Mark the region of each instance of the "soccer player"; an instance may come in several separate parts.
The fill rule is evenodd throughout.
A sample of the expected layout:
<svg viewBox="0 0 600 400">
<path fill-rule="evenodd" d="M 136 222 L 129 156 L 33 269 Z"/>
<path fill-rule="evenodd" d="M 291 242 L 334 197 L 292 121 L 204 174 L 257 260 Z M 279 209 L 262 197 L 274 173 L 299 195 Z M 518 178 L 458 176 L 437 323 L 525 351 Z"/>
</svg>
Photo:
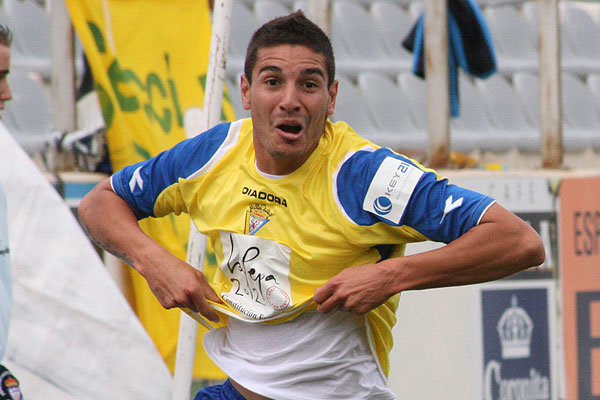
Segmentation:
<svg viewBox="0 0 600 400">
<path fill-rule="evenodd" d="M 201 389 L 195 399 L 393 399 L 386 382 L 396 308 L 401 291 L 476 283 L 497 279 L 543 262 L 545 256 L 541 239 L 529 225 L 488 197 L 456 186 L 413 160 L 361 138 L 344 122 L 333 123 L 326 118 L 333 113 L 338 92 L 333 54 L 329 38 L 299 11 L 269 22 L 255 32 L 248 47 L 241 84 L 242 102 L 252 118 L 221 124 L 149 160 L 128 166 L 94 188 L 82 201 L 79 210 L 82 224 L 97 243 L 126 261 L 143 276 L 164 308 L 188 308 L 212 323 L 214 329 L 205 335 L 204 345 L 211 358 L 230 377 L 224 384 Z M 220 269 L 209 277 L 175 257 L 140 230 L 137 219 L 186 212 L 213 246 Z M 405 243 L 428 240 L 448 243 L 443 248 L 403 258 Z"/>
<path fill-rule="evenodd" d="M 5 352 L 11 315 L 12 301 L 12 277 L 10 265 L 10 249 L 8 239 L 8 223 L 7 218 L 6 199 L 2 183 L 0 180 L 0 362 Z M 7 76 L 10 70 L 10 47 L 12 40 L 12 34 L 8 27 L 0 24 L 0 110 L 4 110 L 4 103 L 12 98 L 12 94 L 7 80 Z M 0 364 L 0 400 L 14 400 L 21 399 L 21 393 L 18 381 L 6 367 Z"/>
</svg>

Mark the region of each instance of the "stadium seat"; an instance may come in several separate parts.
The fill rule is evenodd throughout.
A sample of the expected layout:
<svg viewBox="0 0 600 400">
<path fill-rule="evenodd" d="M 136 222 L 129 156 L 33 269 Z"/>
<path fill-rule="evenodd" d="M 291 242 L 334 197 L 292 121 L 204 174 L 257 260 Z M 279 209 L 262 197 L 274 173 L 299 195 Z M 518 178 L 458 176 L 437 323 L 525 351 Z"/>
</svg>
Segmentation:
<svg viewBox="0 0 600 400">
<path fill-rule="evenodd" d="M 460 115 L 451 120 L 451 144 L 453 149 L 466 152 L 476 149 L 495 150 L 500 150 L 499 137 L 494 130 L 483 95 L 469 77 L 464 74 L 459 74 L 459 93 Z"/>
<path fill-rule="evenodd" d="M 408 5 L 408 14 L 411 19 L 416 21 L 421 15 L 424 11 L 425 13 L 425 8 L 424 1 L 410 1 Z"/>
<path fill-rule="evenodd" d="M 564 61 L 563 66 L 572 72 L 581 73 L 597 70 L 600 63 L 600 26 L 587 11 L 572 4 L 568 3 L 561 3 L 560 15 L 561 15 L 562 48 L 568 50 L 561 53 Z"/>
<path fill-rule="evenodd" d="M 400 93 L 400 89 L 396 83 L 388 76 L 382 73 L 365 71 L 359 74 L 358 79 L 358 86 L 366 100 L 368 109 L 377 129 L 381 132 L 390 136 L 390 143 L 394 142 L 394 149 L 401 149 L 422 150 L 427 147 L 427 134 L 425 130 L 418 128 L 411 118 L 408 101 L 403 94 Z"/>
<path fill-rule="evenodd" d="M 402 42 L 412 28 L 413 24 L 404 10 L 394 2 L 386 0 L 376 0 L 371 4 L 370 11 L 374 29 L 378 32 L 381 41 L 384 45 L 385 50 L 387 55 L 399 61 L 399 67 L 410 71 L 413 57 L 411 53 L 402 46 Z"/>
<path fill-rule="evenodd" d="M 308 12 L 308 0 L 295 0 L 292 5 L 292 10 L 295 11 L 299 9 L 303 10 L 303 11 L 306 15 Z"/>
<path fill-rule="evenodd" d="M 588 147 L 600 148 L 600 111 L 598 107 L 598 102 L 594 96 L 593 92 L 583 81 L 572 74 L 566 72 L 561 74 L 561 82 L 562 116 L 563 146 L 566 151 L 579 151 Z M 527 111 L 530 116 L 539 120 L 539 84 L 537 75 L 523 72 L 515 74 L 513 79 L 515 87 L 523 100 Z"/>
<path fill-rule="evenodd" d="M 520 14 L 514 6 L 510 5 L 484 8 L 483 14 L 486 20 L 495 46 L 498 62 L 498 69 L 500 72 L 509 73 L 522 70 L 533 70 L 537 69 L 538 62 L 537 39 L 536 30 L 531 25 L 525 17 Z"/>
<path fill-rule="evenodd" d="M 570 73 L 563 73 L 561 79 L 562 86 L 563 124 L 564 146 L 567 151 L 576 150 L 580 150 L 590 146 L 596 148 L 600 148 L 600 110 L 597 102 L 591 91 L 581 79 Z"/>
<path fill-rule="evenodd" d="M 524 110 L 531 125 L 535 128 L 539 129 L 539 120 L 540 116 L 539 105 L 539 86 L 537 74 L 529 72 L 516 72 L 512 78 L 516 92 L 520 99 L 520 101 L 524 106 Z"/>
<path fill-rule="evenodd" d="M 491 121 L 495 128 L 502 136 L 502 140 L 505 146 L 511 148 L 515 147 L 520 150 L 533 151 L 539 149 L 539 130 L 529 119 L 525 110 L 525 106 L 515 89 L 507 79 L 500 75 L 496 74 L 486 79 L 477 81 L 476 85 L 482 94 L 488 110 Z"/>
<path fill-rule="evenodd" d="M 360 91 L 348 77 L 338 74 L 337 78 L 339 82 L 335 111 L 331 119 L 333 121 L 343 121 L 347 123 L 360 135 L 380 145 L 385 146 L 389 145 L 390 138 L 381 135 L 368 112 L 368 107 L 364 97 Z"/>
<path fill-rule="evenodd" d="M 12 65 L 17 68 L 22 68 L 28 71 L 36 72 L 47 78 L 51 76 L 51 45 L 50 22 L 49 15 L 43 7 L 31 0 L 4 0 L 3 8 L 10 27 L 14 34 L 14 41 L 11 47 L 12 53 Z"/>
<path fill-rule="evenodd" d="M 9 20 L 6 11 L 5 6 L 5 2 L 1 2 L 3 3 L 0 3 L 0 24 L 6 25 L 10 27 Z"/>
<path fill-rule="evenodd" d="M 337 0 L 332 3 L 331 22 L 331 38 L 338 61 L 337 65 L 340 72 L 350 76 L 357 76 L 358 72 L 364 70 L 384 70 L 390 67 L 393 74 L 393 63 L 386 54 L 382 42 L 373 28 L 369 14 L 365 8 L 355 1 L 347 0 Z"/>
<path fill-rule="evenodd" d="M 579 56 L 576 55 L 577 51 L 574 47 L 573 44 L 572 34 L 566 33 L 570 30 L 566 25 L 564 14 L 561 7 L 559 11 L 560 21 L 559 20 L 560 25 L 559 29 L 560 35 L 560 48 L 561 66 L 563 70 L 572 71 L 582 71 L 590 68 L 589 62 Z M 539 12 L 537 1 L 525 2 L 522 7 L 523 14 L 536 33 L 538 29 Z"/>
<path fill-rule="evenodd" d="M 282 1 L 274 0 L 256 0 L 254 4 L 254 12 L 259 25 L 261 25 L 277 17 L 283 16 L 289 14 L 291 10 L 288 5 L 284 4 Z"/>
<path fill-rule="evenodd" d="M 243 63 L 245 56 L 246 48 L 252 35 L 259 25 L 254 13 L 242 2 L 234 1 L 232 5 L 231 16 L 231 20 L 235 22 L 230 24 L 230 31 L 228 47 L 227 62 L 227 72 L 229 76 L 237 71 L 243 70 Z"/>
<path fill-rule="evenodd" d="M 242 105 L 239 76 L 234 79 L 226 79 L 225 83 L 228 87 L 229 93 L 230 98 L 235 111 L 236 118 L 238 119 L 245 118 L 250 116 L 250 112 L 244 109 Z"/>
<path fill-rule="evenodd" d="M 596 72 L 598 73 L 591 73 L 587 75 L 587 85 L 594 96 L 596 100 L 597 103 L 600 104 L 600 72 Z"/>
<path fill-rule="evenodd" d="M 410 115 L 418 130 L 427 132 L 427 104 L 426 81 L 409 72 L 401 72 L 398 74 L 397 81 L 402 93 L 408 101 Z"/>
<path fill-rule="evenodd" d="M 51 135 L 52 131 L 52 114 L 49 100 L 43 86 L 38 82 L 31 78 L 27 72 L 20 70 L 13 70 L 8 76 L 8 81 L 12 91 L 13 97 L 12 101 L 7 103 L 5 112 L 3 114 L 3 121 L 10 132 L 24 149 L 29 153 L 33 153 L 42 148 Z"/>
</svg>

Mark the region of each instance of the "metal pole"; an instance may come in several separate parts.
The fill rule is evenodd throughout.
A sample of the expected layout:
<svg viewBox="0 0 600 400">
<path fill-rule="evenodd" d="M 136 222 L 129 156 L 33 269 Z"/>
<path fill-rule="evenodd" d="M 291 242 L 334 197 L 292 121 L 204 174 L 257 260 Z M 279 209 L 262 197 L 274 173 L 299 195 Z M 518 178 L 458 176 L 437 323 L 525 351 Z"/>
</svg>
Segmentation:
<svg viewBox="0 0 600 400">
<path fill-rule="evenodd" d="M 429 165 L 433 168 L 443 168 L 447 166 L 449 159 L 449 93 L 447 33 L 447 1 L 431 0 L 425 0 L 425 64 L 427 91 L 427 113 L 429 140 Z"/>
<path fill-rule="evenodd" d="M 560 62 L 560 45 L 558 0 L 544 0 L 538 2 L 539 12 L 538 21 L 539 63 L 539 76 L 540 116 L 542 167 L 547 168 L 560 168 L 563 157 L 562 132 L 561 91 Z"/>
<path fill-rule="evenodd" d="M 76 129 L 75 86 L 74 43 L 74 34 L 65 2 L 62 0 L 52 0 L 50 9 L 51 23 L 51 93 L 53 113 L 53 125 L 55 130 L 63 132 L 73 131 Z"/>
<path fill-rule="evenodd" d="M 186 129 L 188 136 L 193 136 L 208 129 L 218 123 L 220 119 L 225 74 L 226 58 L 232 4 L 232 0 L 215 1 L 213 12 L 213 19 L 208 67 L 204 98 L 204 106 L 199 123 L 194 125 L 199 131 Z M 196 339 L 197 335 L 197 322 L 182 311 L 181 315 L 172 396 L 172 400 L 189 400 L 193 374 L 193 369 Z M 206 248 L 206 237 L 198 232 L 192 221 L 190 228 L 188 247 L 187 262 L 195 268 L 203 270 L 204 256 Z"/>
</svg>

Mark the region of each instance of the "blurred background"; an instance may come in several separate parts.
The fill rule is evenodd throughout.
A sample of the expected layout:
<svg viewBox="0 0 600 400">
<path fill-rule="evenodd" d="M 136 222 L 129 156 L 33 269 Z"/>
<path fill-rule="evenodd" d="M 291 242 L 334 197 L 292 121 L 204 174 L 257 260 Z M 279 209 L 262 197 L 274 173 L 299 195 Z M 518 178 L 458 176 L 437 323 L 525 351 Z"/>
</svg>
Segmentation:
<svg viewBox="0 0 600 400">
<path fill-rule="evenodd" d="M 404 293 L 400 300 L 389 384 L 400 399 L 600 399 L 600 121 L 600 2 L 543 0 L 492 0 L 435 2 L 395 0 L 233 0 L 229 30 L 222 121 L 250 116 L 241 106 L 239 86 L 246 46 L 255 29 L 270 19 L 302 9 L 330 34 L 336 58 L 339 94 L 333 121 L 344 120 L 363 136 L 431 166 L 452 181 L 491 196 L 530 223 L 542 235 L 548 256 L 545 264 L 492 284 Z M 5 361 L 21 379 L 25 398 L 75 399 L 132 398 L 166 398 L 171 394 L 179 316 L 178 311 L 161 311 L 138 276 L 88 242 L 76 219 L 77 203 L 94 185 L 124 165 L 145 159 L 187 137 L 193 112 L 203 106 L 213 1 L 193 0 L 168 2 L 145 0 L 1 0 L 0 21 L 14 31 L 9 82 L 14 96 L 1 114 L 0 171 L 8 196 L 10 241 L 15 285 L 15 306 Z M 162 238 L 184 259 L 189 221 L 148 222 L 147 232 L 172 232 Z M 194 382 L 196 388 L 225 377 L 196 347 Z M 417 75 L 418 47 L 408 50 L 411 33 L 424 42 L 426 79 Z M 488 63 L 483 73 L 461 64 L 464 58 Z M 426 250 L 440 245 L 430 242 L 409 247 L 409 253 Z M 466 24 L 479 29 L 477 38 L 459 25 L 470 10 Z M 421 18 L 433 33 L 417 34 Z M 472 48 L 488 50 L 484 61 Z"/>
</svg>

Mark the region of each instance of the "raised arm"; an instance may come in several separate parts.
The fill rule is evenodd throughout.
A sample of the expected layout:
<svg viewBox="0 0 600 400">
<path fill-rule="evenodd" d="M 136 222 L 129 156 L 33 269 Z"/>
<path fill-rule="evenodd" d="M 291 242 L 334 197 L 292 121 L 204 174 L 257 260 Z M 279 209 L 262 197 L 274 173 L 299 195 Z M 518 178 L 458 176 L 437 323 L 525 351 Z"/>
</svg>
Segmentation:
<svg viewBox="0 0 600 400">
<path fill-rule="evenodd" d="M 203 315 L 210 320 L 218 322 L 218 316 L 205 299 L 220 302 L 218 296 L 212 291 L 202 273 L 170 253 L 161 245 L 142 231 L 134 213 L 126 202 L 112 190 L 109 179 L 99 184 L 83 198 L 78 209 L 81 223 L 91 239 L 102 248 L 120 258 L 139 272 L 147 281 L 152 291 L 164 308 L 186 307 Z"/>
<path fill-rule="evenodd" d="M 341 272 L 316 291 L 314 299 L 320 305 L 318 311 L 327 312 L 337 307 L 361 314 L 366 312 L 380 305 L 392 295 L 407 290 L 422 289 L 479 283 L 499 279 L 530 267 L 542 264 L 545 257 L 543 244 L 538 234 L 523 220 L 496 203 L 487 210 L 479 224 L 468 231 L 463 235 L 442 248 L 404 257 L 389 259 L 379 263 L 349 268 Z"/>
</svg>

